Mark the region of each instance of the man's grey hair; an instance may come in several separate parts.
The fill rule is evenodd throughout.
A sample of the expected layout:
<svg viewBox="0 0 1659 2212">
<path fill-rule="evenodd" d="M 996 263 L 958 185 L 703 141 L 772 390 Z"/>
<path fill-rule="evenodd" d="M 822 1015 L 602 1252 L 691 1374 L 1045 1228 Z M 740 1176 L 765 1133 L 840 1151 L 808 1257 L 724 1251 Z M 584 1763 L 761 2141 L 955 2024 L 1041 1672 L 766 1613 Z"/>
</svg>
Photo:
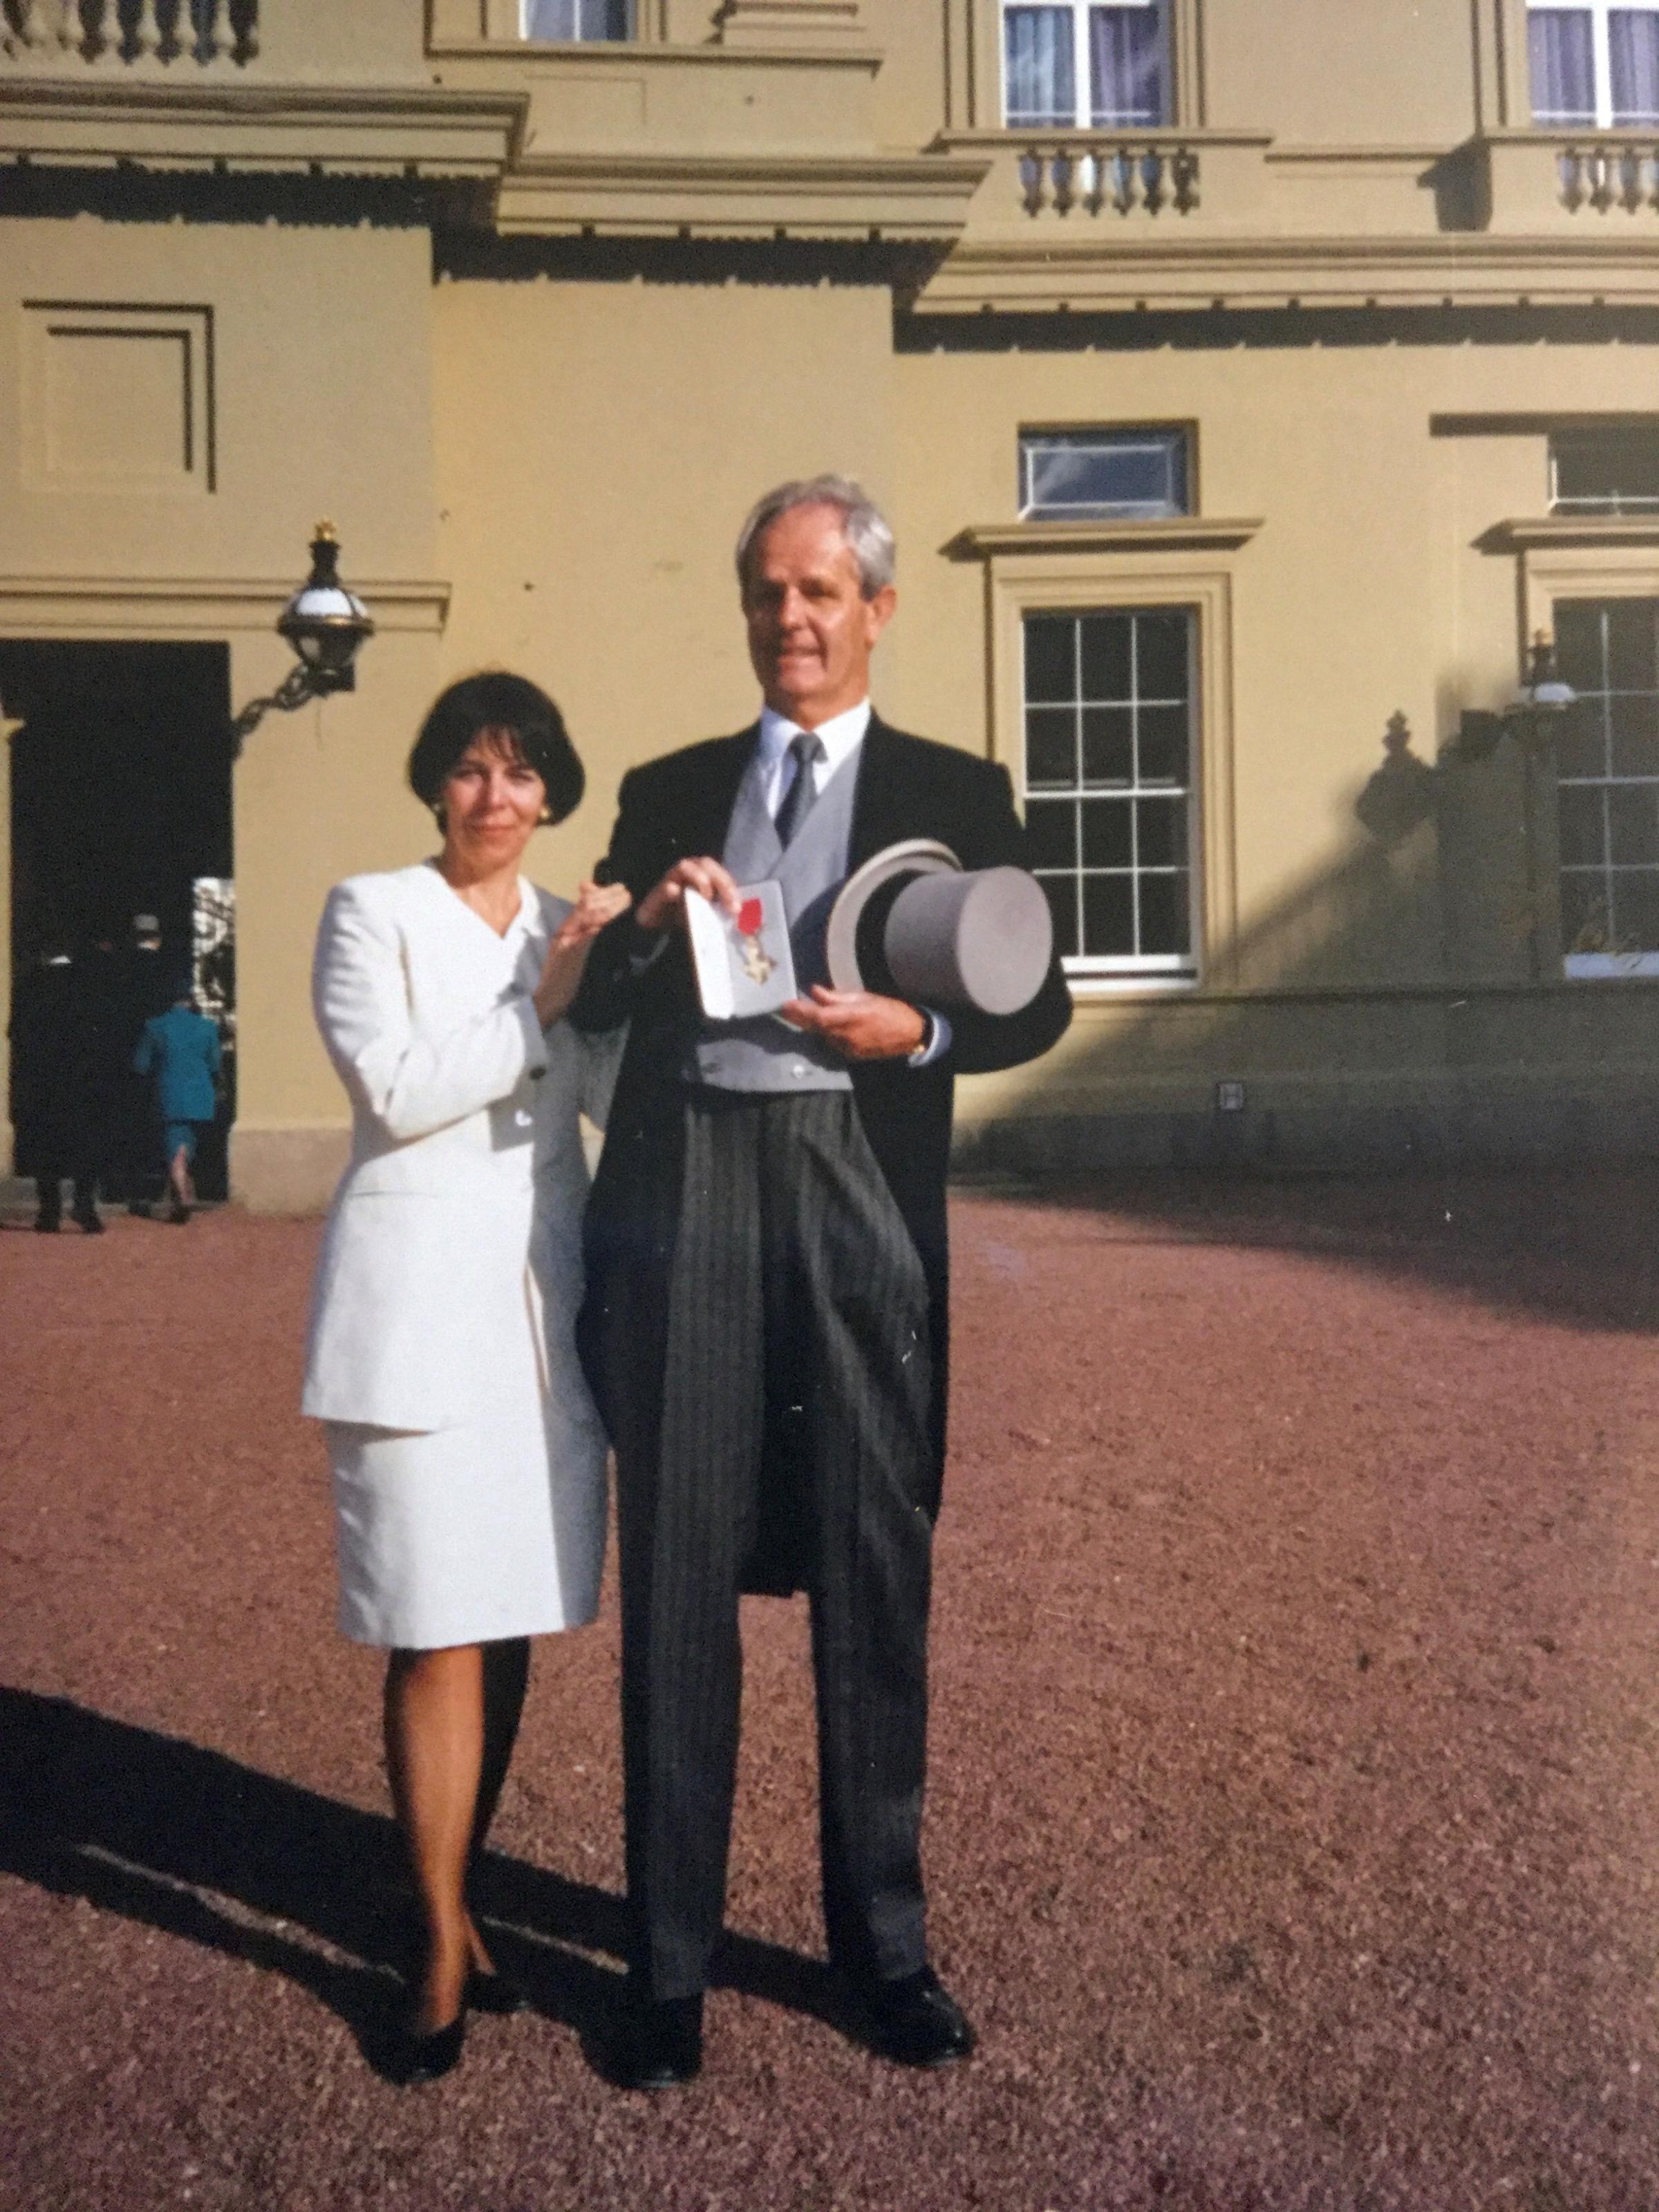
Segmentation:
<svg viewBox="0 0 1659 2212">
<path fill-rule="evenodd" d="M 777 486 L 757 502 L 745 520 L 736 544 L 735 561 L 740 586 L 747 592 L 750 556 L 759 538 L 779 518 L 802 507 L 825 506 L 839 513 L 844 538 L 857 568 L 863 598 L 869 601 L 893 582 L 896 567 L 894 533 L 884 515 L 857 482 L 840 474 L 824 473 L 809 479 L 793 480 Z"/>
</svg>

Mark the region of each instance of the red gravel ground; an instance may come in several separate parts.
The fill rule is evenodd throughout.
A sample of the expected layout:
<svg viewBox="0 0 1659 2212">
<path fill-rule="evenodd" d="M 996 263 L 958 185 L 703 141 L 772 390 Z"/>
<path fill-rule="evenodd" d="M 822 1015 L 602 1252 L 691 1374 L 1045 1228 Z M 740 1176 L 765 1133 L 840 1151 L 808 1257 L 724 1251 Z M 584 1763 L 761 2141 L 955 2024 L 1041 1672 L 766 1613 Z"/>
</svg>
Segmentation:
<svg viewBox="0 0 1659 2212">
<path fill-rule="evenodd" d="M 620 1869 L 613 1595 L 597 1629 L 540 1647 L 525 1738 L 481 1893 L 502 1957 L 533 1986 L 542 2016 L 477 2021 L 456 2076 L 402 2093 L 366 2060 L 402 1929 L 377 1753 L 377 1662 L 333 1634 L 330 1522 L 319 1443 L 294 1413 L 312 1224 L 212 1216 L 181 1232 L 120 1218 L 103 1240 L 0 1234 L 8 1384 L 0 1413 L 0 2203 L 9 2212 L 653 2208 L 653 2212 L 1094 2212 L 1094 2209 L 1647 2212 L 1659 2203 L 1659 1438 L 1651 1231 L 1659 1171 L 1615 1175 L 1378 1183 L 1135 1182 L 1055 1195 L 966 1194 L 956 1206 L 960 1376 L 939 1568 L 929 1849 L 936 1954 L 983 2036 L 970 2065 L 921 2079 L 884 2067 L 849 2039 L 817 1960 L 811 1736 L 799 1609 L 757 1600 L 748 1618 L 750 1693 L 726 1956 L 700 2084 L 657 2100 L 618 2094 L 590 2069 L 582 2041 L 615 1990 Z"/>
</svg>

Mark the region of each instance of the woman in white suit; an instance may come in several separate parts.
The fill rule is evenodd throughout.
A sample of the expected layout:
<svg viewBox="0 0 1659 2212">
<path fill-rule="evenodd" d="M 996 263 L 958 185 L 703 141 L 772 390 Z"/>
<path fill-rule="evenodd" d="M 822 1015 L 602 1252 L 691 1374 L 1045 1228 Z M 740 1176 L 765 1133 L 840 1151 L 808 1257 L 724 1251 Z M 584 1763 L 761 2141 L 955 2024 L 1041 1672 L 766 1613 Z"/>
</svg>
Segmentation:
<svg viewBox="0 0 1659 2212">
<path fill-rule="evenodd" d="M 329 896 L 317 945 L 313 1002 L 323 1038 L 352 1101 L 352 1155 L 328 1218 L 316 1276 L 303 1407 L 325 1422 L 334 1476 L 343 1632 L 389 1650 L 384 1723 L 389 1778 L 425 1920 L 426 1947 L 399 2056 L 404 2080 L 431 2080 L 459 2058 L 467 2005 L 515 2009 L 515 1995 L 495 1972 L 465 1899 L 467 1869 L 488 1828 L 511 1756 L 527 1679 L 529 1636 L 588 1623 L 596 1613 L 605 1531 L 605 1441 L 576 1359 L 571 1330 L 581 1293 L 580 1221 L 587 1181 L 577 1115 L 595 1103 L 592 1048 L 564 1020 L 593 937 L 629 903 L 626 891 L 583 884 L 574 906 L 526 882 L 519 865 L 534 828 L 569 814 L 581 797 L 583 773 L 554 703 L 523 678 L 487 673 L 452 686 L 434 706 L 410 756 L 410 783 L 436 814 L 444 843 L 435 860 L 343 882 Z"/>
</svg>

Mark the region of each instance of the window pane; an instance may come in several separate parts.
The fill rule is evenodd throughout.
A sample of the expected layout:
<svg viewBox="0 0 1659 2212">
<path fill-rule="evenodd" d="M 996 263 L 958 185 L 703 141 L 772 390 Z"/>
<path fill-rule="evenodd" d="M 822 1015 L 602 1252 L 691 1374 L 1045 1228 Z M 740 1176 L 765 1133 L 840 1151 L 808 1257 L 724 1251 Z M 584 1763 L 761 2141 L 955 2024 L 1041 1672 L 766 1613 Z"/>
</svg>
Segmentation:
<svg viewBox="0 0 1659 2212">
<path fill-rule="evenodd" d="M 1012 125 L 1071 128 L 1078 124 L 1072 9 L 1060 6 L 1021 6 L 1007 8 L 1005 15 L 1005 94 L 1007 122 Z"/>
<path fill-rule="evenodd" d="M 1188 905 L 1188 878 L 1183 872 L 1170 875 L 1142 876 L 1139 881 L 1140 915 L 1140 951 L 1145 955 L 1184 954 L 1189 950 L 1190 934 Z"/>
<path fill-rule="evenodd" d="M 1186 803 L 1184 799 L 1160 799 L 1137 801 L 1137 861 L 1141 869 L 1166 868 L 1183 864 L 1186 858 Z"/>
<path fill-rule="evenodd" d="M 1093 125 L 1129 125 L 1145 128 L 1157 127 L 1168 120 L 1161 4 L 1091 7 L 1089 22 L 1091 113 Z"/>
<path fill-rule="evenodd" d="M 1563 950 L 1567 952 L 1600 952 L 1612 950 L 1609 909 L 1604 880 L 1599 871 L 1595 872 L 1570 871 L 1562 874 L 1560 891 Z"/>
<path fill-rule="evenodd" d="M 1069 702 L 1075 698 L 1075 623 L 1069 617 L 1029 617 L 1024 623 L 1025 696 L 1028 702 Z"/>
<path fill-rule="evenodd" d="M 1606 611 L 1607 656 L 1607 689 L 1615 691 L 1652 691 L 1659 683 L 1659 669 L 1656 669 L 1656 617 L 1659 616 L 1659 603 L 1635 600 L 1613 602 Z"/>
<path fill-rule="evenodd" d="M 1576 511 L 1642 512 L 1659 507 L 1659 430 L 1644 426 L 1629 426 L 1604 431 L 1559 433 L 1550 439 L 1554 506 Z"/>
<path fill-rule="evenodd" d="M 1184 785 L 1188 779 L 1188 709 L 1183 706 L 1144 708 L 1139 714 L 1138 779 L 1142 786 L 1170 783 Z"/>
<path fill-rule="evenodd" d="M 1085 782 L 1087 787 L 1130 783 L 1133 775 L 1133 710 L 1127 707 L 1085 709 L 1083 719 Z"/>
<path fill-rule="evenodd" d="M 1129 800 L 1106 799 L 1085 802 L 1082 809 L 1083 864 L 1087 868 L 1129 868 L 1133 858 Z"/>
<path fill-rule="evenodd" d="M 1605 862 L 1603 799 L 1604 786 L 1566 786 L 1559 792 L 1559 827 L 1561 860 L 1565 866 L 1599 866 Z"/>
<path fill-rule="evenodd" d="M 572 41 L 627 40 L 631 35 L 630 0 L 523 0 L 523 34 L 531 39 Z"/>
<path fill-rule="evenodd" d="M 1594 78 L 1594 54 L 1591 17 L 1588 9 L 1532 9 L 1528 18 L 1533 116 L 1536 122 L 1565 125 L 1594 125 L 1596 118 Z"/>
<path fill-rule="evenodd" d="M 1613 783 L 1607 789 L 1611 861 L 1616 866 L 1659 862 L 1659 793 L 1650 786 Z"/>
<path fill-rule="evenodd" d="M 1074 869 L 1078 864 L 1077 804 L 1073 801 L 1029 800 L 1026 811 L 1027 864 L 1033 871 L 1051 868 Z"/>
<path fill-rule="evenodd" d="M 1084 924 L 1084 953 L 1096 957 L 1132 955 L 1139 949 L 1134 941 L 1133 907 L 1133 878 L 1129 876 L 1095 875 L 1083 878 Z"/>
<path fill-rule="evenodd" d="M 1136 641 L 1137 692 L 1141 701 L 1186 701 L 1188 692 L 1188 624 L 1185 615 L 1144 616 L 1138 619 Z"/>
<path fill-rule="evenodd" d="M 1055 955 L 1062 959 L 1077 957 L 1079 948 L 1078 879 L 1072 875 L 1059 877 L 1050 876 L 1041 878 L 1044 892 L 1048 896 L 1054 922 Z"/>
<path fill-rule="evenodd" d="M 1081 662 L 1083 696 L 1091 702 L 1128 702 L 1132 696 L 1132 654 L 1133 617 L 1114 614 L 1085 617 L 1081 623 Z"/>
<path fill-rule="evenodd" d="M 1612 773 L 1616 776 L 1659 777 L 1659 696 L 1617 696 L 1607 702 L 1612 747 Z"/>
<path fill-rule="evenodd" d="M 1645 951 L 1659 950 L 1659 873 L 1620 872 L 1612 876 L 1612 942 L 1608 949 L 1619 951 Z"/>
<path fill-rule="evenodd" d="M 1562 714 L 1557 727 L 1556 752 L 1558 774 L 1563 780 L 1579 777 L 1604 777 L 1608 772 L 1608 745 L 1606 702 L 1599 697 L 1582 697 Z"/>
<path fill-rule="evenodd" d="M 1077 781 L 1077 736 L 1075 711 L 1070 708 L 1033 708 L 1027 710 L 1027 755 L 1026 783 L 1027 790 L 1056 787 L 1075 789 Z"/>
<path fill-rule="evenodd" d="M 1606 688 L 1601 608 L 1598 604 L 1585 602 L 1557 602 L 1554 608 L 1554 633 L 1558 665 L 1565 681 L 1578 692 L 1592 692 Z"/>
<path fill-rule="evenodd" d="M 1132 519 L 1155 519 L 1181 515 L 1188 511 L 1186 434 L 1182 429 L 1030 433 L 1021 438 L 1023 514 L 1062 520 L 1111 515 Z"/>
<path fill-rule="evenodd" d="M 1659 122 L 1659 9 L 1616 9 L 1610 12 L 1609 27 L 1613 115 L 1615 126 Z"/>
</svg>

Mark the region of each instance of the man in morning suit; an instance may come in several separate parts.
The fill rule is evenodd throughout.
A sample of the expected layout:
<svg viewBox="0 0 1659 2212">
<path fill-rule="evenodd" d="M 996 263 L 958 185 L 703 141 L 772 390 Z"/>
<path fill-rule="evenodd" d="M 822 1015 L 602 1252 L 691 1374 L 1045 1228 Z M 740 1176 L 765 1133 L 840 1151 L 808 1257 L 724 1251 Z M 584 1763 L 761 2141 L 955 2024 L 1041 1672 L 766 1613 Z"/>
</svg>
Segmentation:
<svg viewBox="0 0 1659 2212">
<path fill-rule="evenodd" d="M 575 1018 L 591 1029 L 632 1019 L 587 1219 L 587 1289 L 578 1341 L 617 1454 L 627 1862 L 632 1946 L 628 2001 L 610 2067 L 625 2086 L 653 2089 L 690 2078 L 701 2066 L 703 1983 L 721 1928 L 741 1688 L 738 1591 L 807 1592 L 818 1726 L 823 1894 L 830 1954 L 860 2004 L 875 2047 L 898 2062 L 938 2066 L 972 2051 L 972 2029 L 927 1964 L 921 1858 L 930 1551 L 944 1456 L 947 1307 L 945 1191 L 954 1073 L 1007 1067 L 1045 1052 L 1067 1027 L 1071 1005 L 1056 963 L 1033 1003 L 1014 1016 L 932 1012 L 889 995 L 828 988 L 823 938 L 830 905 L 852 868 L 901 838 L 942 840 L 969 870 L 1020 861 L 1023 839 L 1004 769 L 890 728 L 869 708 L 869 659 L 895 606 L 892 533 L 855 483 L 823 477 L 770 493 L 748 518 L 736 554 L 750 657 L 765 701 L 759 724 L 637 768 L 624 779 L 608 866 L 636 904 L 595 946 Z M 688 890 L 737 912 L 736 886 L 771 878 L 782 884 L 799 996 L 777 1018 L 714 1023 L 701 1014 L 683 923 Z"/>
</svg>

